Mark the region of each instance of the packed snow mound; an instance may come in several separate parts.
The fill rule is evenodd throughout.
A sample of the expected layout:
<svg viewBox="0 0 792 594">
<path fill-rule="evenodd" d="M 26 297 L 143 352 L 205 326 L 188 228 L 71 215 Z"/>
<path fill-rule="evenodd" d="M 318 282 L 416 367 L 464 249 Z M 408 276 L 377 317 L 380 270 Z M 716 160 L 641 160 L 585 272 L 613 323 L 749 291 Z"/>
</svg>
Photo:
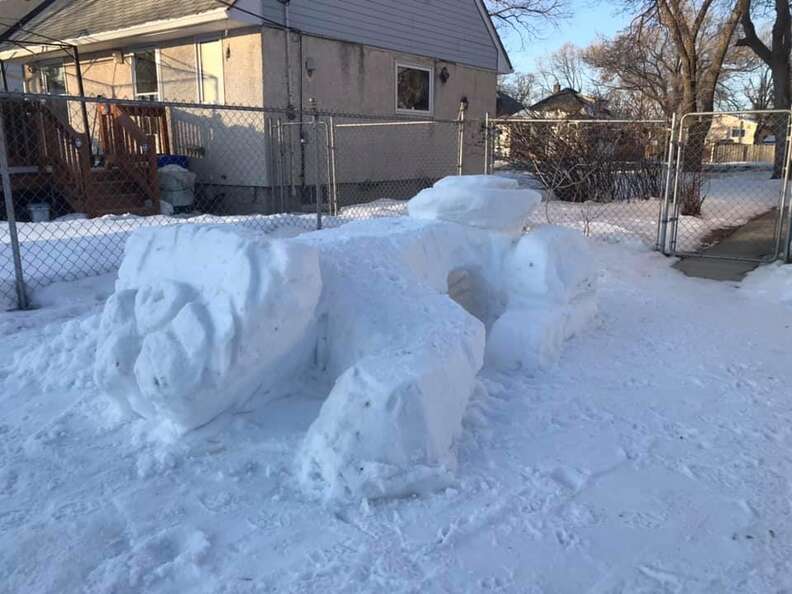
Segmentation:
<svg viewBox="0 0 792 594">
<path fill-rule="evenodd" d="M 115 291 L 105 305 L 100 325 L 94 376 L 98 387 L 143 417 L 157 419 L 183 432 L 206 423 L 222 412 L 247 399 L 258 389 L 265 389 L 290 376 L 309 357 L 312 346 L 309 337 L 322 287 L 316 250 L 305 245 L 265 239 L 249 231 L 229 226 L 183 226 L 138 230 L 128 240 Z"/>
<path fill-rule="evenodd" d="M 596 273 L 593 257 L 588 242 L 581 233 L 567 228 L 542 225 L 531 228 L 530 232 L 522 236 L 512 252 L 508 256 L 506 280 L 508 285 L 508 292 L 512 300 L 522 300 L 540 298 L 557 303 L 565 304 L 584 294 L 593 293 L 596 280 Z"/>
<path fill-rule="evenodd" d="M 437 182 L 434 187 L 423 190 L 408 203 L 408 212 L 411 217 L 428 220 L 441 220 L 494 231 L 517 234 L 523 230 L 531 213 L 541 201 L 541 193 L 528 189 L 517 189 L 515 180 L 488 176 L 460 176 L 446 178 Z"/>
<path fill-rule="evenodd" d="M 499 244 L 488 233 L 456 225 L 403 218 L 351 223 L 340 228 L 302 236 L 294 240 L 318 248 L 324 282 L 321 331 L 316 363 L 335 383 L 316 421 L 312 424 L 297 457 L 298 477 L 306 491 L 318 497 L 338 499 L 391 496 L 422 492 L 448 484 L 456 463 L 454 444 L 461 432 L 463 413 L 477 384 L 476 376 L 482 366 L 485 343 L 485 324 L 448 297 L 448 278 L 451 271 L 466 270 L 481 280 L 480 287 L 490 286 L 483 277 L 497 265 L 494 246 Z"/>
<path fill-rule="evenodd" d="M 569 229 L 541 225 L 521 237 L 506 258 L 504 273 L 508 302 L 505 313 L 495 322 L 488 336 L 486 358 L 488 364 L 505 371 L 520 370 L 529 372 L 554 364 L 560 357 L 565 341 L 586 328 L 594 318 L 597 312 L 596 291 L 596 269 L 590 247 L 582 235 Z"/>
</svg>

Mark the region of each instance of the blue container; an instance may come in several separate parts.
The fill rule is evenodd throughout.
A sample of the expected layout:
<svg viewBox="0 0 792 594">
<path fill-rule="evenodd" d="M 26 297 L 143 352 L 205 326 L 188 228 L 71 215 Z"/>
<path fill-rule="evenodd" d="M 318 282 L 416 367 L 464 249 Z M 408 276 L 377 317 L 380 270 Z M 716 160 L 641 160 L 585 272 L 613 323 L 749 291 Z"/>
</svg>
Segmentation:
<svg viewBox="0 0 792 594">
<path fill-rule="evenodd" d="M 189 169 L 189 157 L 182 155 L 159 155 L 157 160 L 157 164 L 158 168 L 173 164 L 178 165 L 186 169 Z"/>
</svg>

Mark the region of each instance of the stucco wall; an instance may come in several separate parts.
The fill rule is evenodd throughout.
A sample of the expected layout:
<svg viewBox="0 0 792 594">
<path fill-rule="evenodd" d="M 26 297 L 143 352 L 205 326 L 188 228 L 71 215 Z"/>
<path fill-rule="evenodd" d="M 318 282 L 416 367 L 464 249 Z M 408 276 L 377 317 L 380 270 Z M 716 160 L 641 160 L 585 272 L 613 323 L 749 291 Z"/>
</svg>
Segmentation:
<svg viewBox="0 0 792 594">
<path fill-rule="evenodd" d="M 317 98 L 321 111 L 383 115 L 396 114 L 396 86 L 395 63 L 402 63 L 434 68 L 434 118 L 456 119 L 460 98 L 467 97 L 470 103 L 469 113 L 471 117 L 480 117 L 486 112 L 495 113 L 497 76 L 495 72 L 417 56 L 389 51 L 362 45 L 314 37 L 303 36 L 301 63 L 299 37 L 293 34 L 290 42 L 293 102 L 297 106 L 300 76 L 303 81 L 304 105 L 310 97 Z M 264 82 L 266 104 L 272 106 L 285 106 L 288 102 L 285 71 L 286 53 L 283 31 L 268 29 L 264 33 Z M 444 66 L 448 70 L 449 76 L 447 83 L 440 82 L 439 74 Z M 304 65 L 310 60 L 315 69 L 310 76 Z"/>
</svg>

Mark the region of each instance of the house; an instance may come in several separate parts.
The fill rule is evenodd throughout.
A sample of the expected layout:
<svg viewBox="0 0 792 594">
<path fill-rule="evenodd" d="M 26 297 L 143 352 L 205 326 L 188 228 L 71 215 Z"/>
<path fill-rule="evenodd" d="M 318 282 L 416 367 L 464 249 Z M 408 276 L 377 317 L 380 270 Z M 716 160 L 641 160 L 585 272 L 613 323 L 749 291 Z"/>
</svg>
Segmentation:
<svg viewBox="0 0 792 594">
<path fill-rule="evenodd" d="M 708 144 L 745 144 L 750 145 L 766 143 L 767 138 L 773 136 L 772 126 L 766 115 L 742 114 L 722 114 L 713 119 L 707 138 Z"/>
<path fill-rule="evenodd" d="M 607 107 L 607 101 L 584 95 L 571 88 L 561 88 L 559 84 L 556 84 L 551 94 L 530 106 L 527 110 L 532 117 L 543 117 L 555 119 L 605 119 L 610 118 L 611 114 Z"/>
<path fill-rule="evenodd" d="M 495 123 L 497 131 L 495 145 L 496 159 L 507 161 L 516 156 L 513 152 L 515 141 L 515 132 L 524 141 L 527 133 L 535 133 L 544 138 L 546 142 L 551 142 L 554 135 L 562 133 L 566 128 L 559 129 L 555 124 L 550 125 L 528 124 L 527 120 L 554 120 L 608 119 L 613 116 L 608 109 L 606 101 L 584 95 L 570 88 L 562 89 L 557 82 L 552 93 L 529 107 L 499 116 L 500 121 Z"/>
<path fill-rule="evenodd" d="M 111 98 L 277 108 L 297 119 L 315 105 L 322 112 L 433 120 L 456 120 L 461 104 L 467 107 L 466 118 L 477 119 L 496 110 L 496 76 L 511 72 L 509 59 L 481 0 L 405 0 L 395 3 L 362 0 L 183 0 L 43 0 L 36 14 L 4 39 L 0 33 L 0 58 L 9 67 L 23 66 L 26 92 L 78 96 L 80 78 L 85 96 Z M 132 125 L 147 122 L 145 133 L 156 133 L 157 149 L 189 154 L 200 183 L 260 188 L 263 197 L 274 182 L 265 144 L 265 122 L 252 123 L 235 111 L 170 108 L 162 115 L 152 109 L 145 115 L 133 114 Z M 86 110 L 54 114 L 79 134 L 90 128 L 93 151 L 103 151 L 101 134 L 95 132 L 97 122 L 113 114 L 98 114 L 91 103 Z M 228 151 L 238 137 L 250 161 L 240 164 L 240 155 Z M 371 181 L 371 172 L 350 170 L 346 181 Z M 469 159 L 468 168 L 483 167 L 483 159 Z M 403 165 L 401 175 L 419 175 Z M 392 159 L 373 170 L 392 168 Z M 360 154 L 376 160 L 373 153 L 362 148 Z M 71 47 L 80 51 L 76 61 Z"/>
<path fill-rule="evenodd" d="M 734 114 L 724 113 L 713 119 L 706 140 L 706 144 L 709 161 L 713 163 L 736 162 L 758 162 L 773 163 L 775 154 L 775 134 L 773 128 L 773 116 L 766 114 Z"/>
</svg>

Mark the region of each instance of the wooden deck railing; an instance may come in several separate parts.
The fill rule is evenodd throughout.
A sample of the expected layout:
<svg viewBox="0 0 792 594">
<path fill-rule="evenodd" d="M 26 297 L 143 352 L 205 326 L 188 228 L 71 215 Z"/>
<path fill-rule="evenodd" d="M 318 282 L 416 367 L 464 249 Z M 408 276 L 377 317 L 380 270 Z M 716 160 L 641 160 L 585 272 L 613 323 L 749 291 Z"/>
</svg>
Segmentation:
<svg viewBox="0 0 792 594">
<path fill-rule="evenodd" d="M 171 152 L 167 113 L 166 108 L 162 106 L 150 105 L 123 105 L 118 107 L 131 118 L 145 134 L 153 137 L 155 141 L 155 150 L 157 154 L 170 154 Z"/>
<path fill-rule="evenodd" d="M 153 206 L 158 207 L 159 203 L 159 187 L 157 175 L 157 155 L 153 136 L 145 134 L 131 118 L 125 110 L 117 105 L 105 106 L 101 116 L 102 120 L 101 131 L 107 165 L 117 167 L 133 180 Z"/>
<path fill-rule="evenodd" d="M 89 193 L 91 160 L 90 141 L 88 136 L 75 130 L 44 105 L 36 107 L 35 117 L 39 120 L 38 132 L 40 136 L 38 144 L 40 166 L 51 168 L 54 183 L 58 189 L 67 199 L 75 211 L 81 212 L 85 210 Z"/>
</svg>

